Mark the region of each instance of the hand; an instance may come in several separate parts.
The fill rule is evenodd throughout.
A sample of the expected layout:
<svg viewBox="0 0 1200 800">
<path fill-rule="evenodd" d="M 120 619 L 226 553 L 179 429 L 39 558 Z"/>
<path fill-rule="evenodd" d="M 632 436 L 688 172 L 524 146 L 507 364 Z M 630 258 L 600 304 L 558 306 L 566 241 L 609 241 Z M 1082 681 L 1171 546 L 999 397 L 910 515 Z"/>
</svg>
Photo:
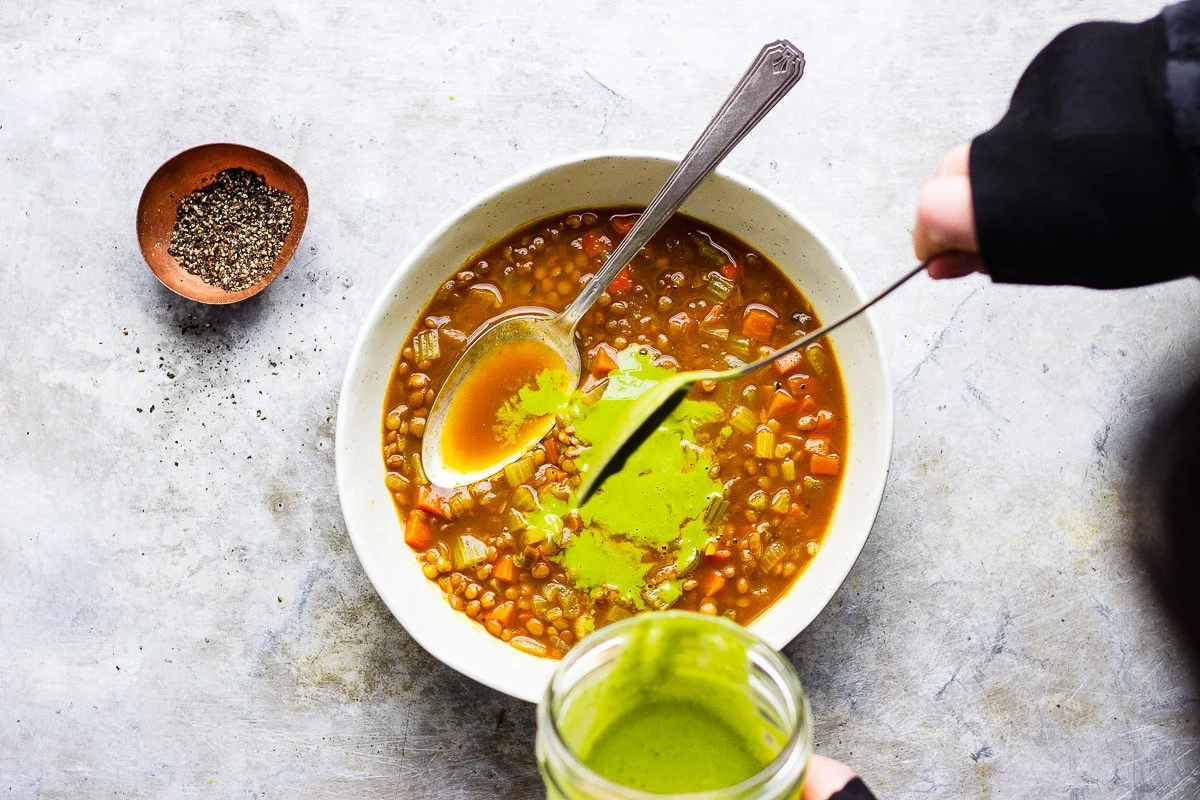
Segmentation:
<svg viewBox="0 0 1200 800">
<path fill-rule="evenodd" d="M 831 758 L 813 754 L 810 758 L 803 788 L 801 800 L 826 800 L 841 790 L 855 777 L 855 773 L 847 766 Z"/>
<path fill-rule="evenodd" d="M 920 260 L 932 259 L 926 272 L 935 279 L 958 277 L 987 270 L 979 258 L 969 173 L 969 143 L 950 150 L 940 161 L 932 179 L 926 183 L 920 194 L 915 227 L 912 235 L 916 257 Z"/>
</svg>

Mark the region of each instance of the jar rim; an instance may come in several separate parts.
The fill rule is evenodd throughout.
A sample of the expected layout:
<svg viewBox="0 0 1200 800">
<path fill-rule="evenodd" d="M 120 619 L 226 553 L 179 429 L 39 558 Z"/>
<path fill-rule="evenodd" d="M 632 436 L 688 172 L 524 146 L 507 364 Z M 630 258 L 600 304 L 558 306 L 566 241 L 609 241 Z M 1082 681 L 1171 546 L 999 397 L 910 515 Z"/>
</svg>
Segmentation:
<svg viewBox="0 0 1200 800">
<path fill-rule="evenodd" d="M 802 774 L 812 753 L 812 723 L 809 703 L 793 667 L 783 656 L 743 627 L 727 619 L 678 610 L 669 610 L 645 615 L 637 615 L 607 626 L 589 636 L 582 645 L 571 650 L 555 672 L 537 709 L 538 728 L 547 732 L 545 741 L 573 778 L 584 780 L 586 786 L 603 792 L 616 800 L 724 800 L 758 790 L 770 792 L 783 790 L 787 786 L 775 784 L 790 780 L 788 766 L 800 759 Z M 762 663 L 758 664 L 779 689 L 796 723 L 777 755 L 759 771 L 735 784 L 711 790 L 665 794 L 644 791 L 617 783 L 601 775 L 584 763 L 562 737 L 553 708 L 571 689 L 560 685 L 576 663 L 590 653 L 612 641 L 637 625 L 665 618 L 698 619 L 721 627 L 746 642 L 748 656 L 753 664 L 757 656 Z M 553 776 L 546 774 L 546 780 L 554 780 Z"/>
</svg>

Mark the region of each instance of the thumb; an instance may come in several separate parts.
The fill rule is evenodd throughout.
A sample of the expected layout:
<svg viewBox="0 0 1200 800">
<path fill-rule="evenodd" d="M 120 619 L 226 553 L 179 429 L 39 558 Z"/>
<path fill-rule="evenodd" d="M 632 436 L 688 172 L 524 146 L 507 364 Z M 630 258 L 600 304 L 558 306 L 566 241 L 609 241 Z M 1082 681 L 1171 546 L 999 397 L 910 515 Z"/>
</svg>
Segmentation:
<svg viewBox="0 0 1200 800">
<path fill-rule="evenodd" d="M 842 789 L 855 777 L 855 773 L 847 766 L 833 759 L 815 754 L 810 757 L 801 800 L 827 800 Z"/>
<path fill-rule="evenodd" d="M 923 261 L 937 255 L 951 251 L 978 253 L 970 180 L 965 175 L 947 175 L 933 178 L 922 189 L 919 200 L 916 223 L 913 233 L 914 250 L 918 259 Z"/>
</svg>

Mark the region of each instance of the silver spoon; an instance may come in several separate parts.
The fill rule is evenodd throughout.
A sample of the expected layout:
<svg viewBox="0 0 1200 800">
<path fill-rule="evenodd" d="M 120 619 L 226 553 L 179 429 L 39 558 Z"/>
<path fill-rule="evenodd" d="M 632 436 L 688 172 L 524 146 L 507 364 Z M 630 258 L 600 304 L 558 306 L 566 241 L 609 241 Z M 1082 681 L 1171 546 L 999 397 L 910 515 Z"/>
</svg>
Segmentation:
<svg viewBox="0 0 1200 800">
<path fill-rule="evenodd" d="M 596 275 L 565 310 L 555 315 L 516 314 L 505 317 L 474 333 L 444 382 L 428 414 L 422 449 L 422 461 L 427 477 L 437 486 L 448 487 L 459 486 L 491 476 L 506 464 L 518 459 L 553 427 L 554 415 L 548 415 L 522 442 L 514 442 L 511 455 L 495 464 L 474 471 L 458 471 L 446 463 L 442 449 L 442 430 L 455 396 L 455 390 L 485 358 L 518 341 L 535 341 L 546 345 L 560 357 L 573 387 L 579 384 L 582 368 L 573 333 L 578 323 L 619 272 L 686 201 L 693 191 L 801 78 L 804 68 L 804 54 L 785 39 L 764 47 L 719 110 L 660 190 Z"/>
<path fill-rule="evenodd" d="M 610 433 L 601 441 L 592 443 L 592 450 L 577 493 L 575 506 L 582 506 L 600 487 L 608 477 L 620 471 L 626 460 L 659 426 L 684 399 L 693 385 L 701 380 L 727 380 L 751 373 L 790 353 L 795 352 L 857 317 L 927 267 L 928 261 L 918 265 L 869 300 L 842 317 L 753 362 L 724 371 L 708 370 L 679 372 L 653 386 L 631 403 Z"/>
</svg>

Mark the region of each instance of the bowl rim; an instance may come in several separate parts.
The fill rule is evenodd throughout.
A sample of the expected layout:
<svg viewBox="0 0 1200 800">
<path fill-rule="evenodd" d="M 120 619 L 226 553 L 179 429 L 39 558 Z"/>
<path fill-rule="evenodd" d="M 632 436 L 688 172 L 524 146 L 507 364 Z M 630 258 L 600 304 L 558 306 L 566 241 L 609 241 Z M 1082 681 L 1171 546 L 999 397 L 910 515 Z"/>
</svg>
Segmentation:
<svg viewBox="0 0 1200 800">
<path fill-rule="evenodd" d="M 683 156 L 669 152 L 641 149 L 605 149 L 582 151 L 541 162 L 486 188 L 452 211 L 411 249 L 377 292 L 376 298 L 360 323 L 341 384 L 335 427 L 335 481 L 346 530 L 356 555 L 371 584 L 396 621 L 429 654 L 461 674 L 502 693 L 536 703 L 540 699 L 544 686 L 530 692 L 495 679 L 483 663 L 458 657 L 454 649 L 438 637 L 426 637 L 404 625 L 404 608 L 380 579 L 380 566 L 365 558 L 350 521 L 349 455 L 346 451 L 350 422 L 347 399 L 353 388 L 369 338 L 394 301 L 399 288 L 412 269 L 436 241 L 473 210 L 515 188 L 553 170 L 585 162 L 606 159 L 654 160 L 678 164 Z M 857 561 L 876 522 L 890 471 L 894 444 L 895 409 L 893 381 L 872 309 L 860 318 L 875 346 L 881 399 L 884 405 L 878 437 L 885 470 L 872 497 L 859 496 L 858 501 L 870 510 L 870 523 L 839 569 L 827 572 L 829 590 L 820 593 L 822 599 L 807 613 L 771 625 L 770 608 L 745 627 L 778 652 L 801 633 L 827 607 Z M 778 195 L 755 182 L 727 169 L 717 168 L 715 174 L 746 190 L 760 195 L 812 238 L 837 267 L 857 303 L 866 300 L 862 285 L 840 252 L 810 220 Z"/>
</svg>

